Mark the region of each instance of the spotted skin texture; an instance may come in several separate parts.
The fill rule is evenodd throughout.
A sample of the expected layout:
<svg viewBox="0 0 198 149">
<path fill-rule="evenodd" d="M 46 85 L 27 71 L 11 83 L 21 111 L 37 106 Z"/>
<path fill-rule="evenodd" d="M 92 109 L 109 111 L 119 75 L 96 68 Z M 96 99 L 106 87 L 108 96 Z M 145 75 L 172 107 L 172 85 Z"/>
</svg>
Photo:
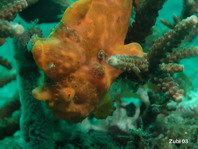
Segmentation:
<svg viewBox="0 0 198 149">
<path fill-rule="evenodd" d="M 60 118 L 72 122 L 80 122 L 92 112 L 97 109 L 97 105 L 101 105 L 100 102 L 104 98 L 106 99 L 109 88 L 112 83 L 119 75 L 121 71 L 113 68 L 107 64 L 107 59 L 113 55 L 133 55 L 142 56 L 143 54 L 141 46 L 137 43 L 131 43 L 127 45 L 124 45 L 124 40 L 128 29 L 129 19 L 131 14 L 132 0 L 79 0 L 66 10 L 60 23 L 49 36 L 48 38 L 37 39 L 34 44 L 32 51 L 36 63 L 45 74 L 45 80 L 43 84 L 37 88 L 33 90 L 33 96 L 39 100 L 46 100 L 47 104 L 52 110 L 55 115 Z M 103 111 L 103 118 L 111 113 Z"/>
</svg>

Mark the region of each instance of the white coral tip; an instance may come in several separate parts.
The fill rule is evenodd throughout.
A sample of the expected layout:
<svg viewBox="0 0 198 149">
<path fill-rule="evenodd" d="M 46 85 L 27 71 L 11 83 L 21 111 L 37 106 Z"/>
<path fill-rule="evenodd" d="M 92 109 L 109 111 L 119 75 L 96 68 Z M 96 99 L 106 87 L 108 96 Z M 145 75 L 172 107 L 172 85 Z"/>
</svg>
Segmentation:
<svg viewBox="0 0 198 149">
<path fill-rule="evenodd" d="M 118 64 L 118 60 L 115 56 L 111 56 L 108 60 L 108 64 L 113 67 L 116 67 Z"/>
<path fill-rule="evenodd" d="M 198 23 L 198 19 L 195 15 L 191 15 L 193 16 L 189 17 L 189 21 L 190 20 L 192 24 L 196 25 Z"/>
</svg>

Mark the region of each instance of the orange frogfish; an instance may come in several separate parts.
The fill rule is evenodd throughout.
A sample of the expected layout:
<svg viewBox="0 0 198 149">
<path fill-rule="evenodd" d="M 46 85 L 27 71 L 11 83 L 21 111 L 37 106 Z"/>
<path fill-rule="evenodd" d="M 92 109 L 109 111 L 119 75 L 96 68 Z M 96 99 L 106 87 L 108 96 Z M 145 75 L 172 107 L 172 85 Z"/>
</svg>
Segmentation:
<svg viewBox="0 0 198 149">
<path fill-rule="evenodd" d="M 36 39 L 32 51 L 36 63 L 46 76 L 43 84 L 33 90 L 32 93 L 35 98 L 39 100 L 45 100 L 48 106 L 57 117 L 72 122 L 80 122 L 92 112 L 99 118 L 104 118 L 113 111 L 112 109 L 108 109 L 113 103 L 108 95 L 109 88 L 113 81 L 120 75 L 122 71 L 113 68 L 107 64 L 108 58 L 113 55 L 133 55 L 142 56 L 143 52 L 141 46 L 137 43 L 131 43 L 124 46 L 124 41 L 128 28 L 132 6 L 132 0 L 79 0 L 66 10 L 60 23 L 47 38 Z"/>
</svg>

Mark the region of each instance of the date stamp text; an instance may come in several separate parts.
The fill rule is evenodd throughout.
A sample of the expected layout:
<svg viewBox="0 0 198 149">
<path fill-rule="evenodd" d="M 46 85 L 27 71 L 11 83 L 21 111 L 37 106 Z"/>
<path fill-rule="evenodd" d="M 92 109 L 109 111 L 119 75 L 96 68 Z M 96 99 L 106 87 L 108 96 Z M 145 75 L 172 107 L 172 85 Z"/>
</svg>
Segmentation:
<svg viewBox="0 0 198 149">
<path fill-rule="evenodd" d="M 189 140 L 187 139 L 169 139 L 169 144 L 188 144 Z"/>
</svg>

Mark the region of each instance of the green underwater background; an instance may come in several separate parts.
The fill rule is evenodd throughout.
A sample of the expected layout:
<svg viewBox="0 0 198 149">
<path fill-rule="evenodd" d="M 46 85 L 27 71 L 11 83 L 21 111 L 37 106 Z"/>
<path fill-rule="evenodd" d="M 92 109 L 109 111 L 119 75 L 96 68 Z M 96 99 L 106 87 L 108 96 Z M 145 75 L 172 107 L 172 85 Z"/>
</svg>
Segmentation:
<svg viewBox="0 0 198 149">
<path fill-rule="evenodd" d="M 197 21 L 198 13 L 198 0 L 134 0 L 133 13 L 125 42 L 138 42 L 142 46 L 145 53 L 149 53 L 144 58 L 130 57 L 112 57 L 124 62 L 125 67 L 133 66 L 132 70 L 128 71 L 124 68 L 120 68 L 123 72 L 112 84 L 109 90 L 109 94 L 114 104 L 114 110 L 110 115 L 103 119 L 97 119 L 92 112 L 81 122 L 75 123 L 60 119 L 53 115 L 51 110 L 46 106 L 45 102 L 34 99 L 31 92 L 38 83 L 36 79 L 42 78 L 42 73 L 36 66 L 31 54 L 32 45 L 31 38 L 36 34 L 38 36 L 47 37 L 58 24 L 66 8 L 76 1 L 73 0 L 0 0 L 0 149 L 198 149 L 198 37 L 198 25 Z M 112 107 L 105 103 L 101 112 L 105 112 Z M 19 32 L 12 28 L 8 28 L 13 23 L 18 26 Z M 25 1 L 29 6 L 19 6 L 17 5 Z M 10 12 L 13 15 L 5 15 Z M 147 67 L 145 70 L 143 65 Z"/>
</svg>

